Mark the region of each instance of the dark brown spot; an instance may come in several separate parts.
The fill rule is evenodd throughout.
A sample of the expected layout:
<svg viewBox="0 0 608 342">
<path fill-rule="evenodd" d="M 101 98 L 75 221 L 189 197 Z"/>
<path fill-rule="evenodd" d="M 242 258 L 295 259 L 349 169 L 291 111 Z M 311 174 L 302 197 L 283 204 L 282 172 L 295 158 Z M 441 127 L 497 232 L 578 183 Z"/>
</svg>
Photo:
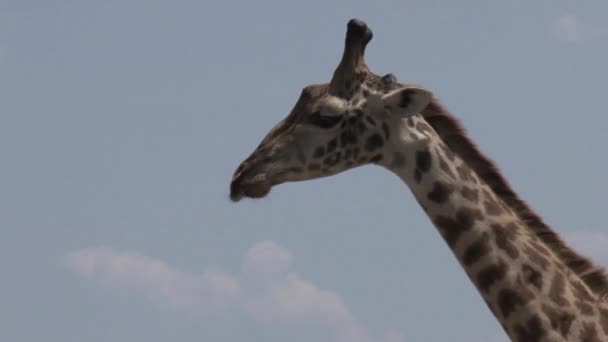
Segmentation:
<svg viewBox="0 0 608 342">
<path fill-rule="evenodd" d="M 505 276 L 506 270 L 506 265 L 503 263 L 499 263 L 497 264 L 488 266 L 483 269 L 478 273 L 476 277 L 477 283 L 479 287 L 482 291 L 487 293 L 490 289 L 492 285 L 499 281 Z"/>
<path fill-rule="evenodd" d="M 327 152 L 328 154 L 334 152 L 337 146 L 337 139 L 333 139 L 328 143 L 327 148 Z"/>
<path fill-rule="evenodd" d="M 526 284 L 530 284 L 535 287 L 540 291 L 542 288 L 542 277 L 541 273 L 532 266 L 525 263 L 522 267 L 523 279 Z"/>
<path fill-rule="evenodd" d="M 534 315 L 523 324 L 518 324 L 515 328 L 515 333 L 517 337 L 517 341 L 526 342 L 540 342 L 543 337 L 545 336 L 545 332 L 542 327 L 542 322 L 538 316 Z"/>
<path fill-rule="evenodd" d="M 412 95 L 414 95 L 414 91 L 410 89 L 406 89 L 401 92 L 401 96 L 399 105 L 400 107 L 405 108 L 409 105 L 411 101 Z"/>
<path fill-rule="evenodd" d="M 431 155 L 429 151 L 427 150 L 420 150 L 416 152 L 416 168 L 420 170 L 421 172 L 425 173 L 429 171 L 431 167 Z"/>
<path fill-rule="evenodd" d="M 501 225 L 497 224 L 492 224 L 491 228 L 494 232 L 495 240 L 497 247 L 506 252 L 512 259 L 516 259 L 519 255 L 519 250 L 515 246 L 514 242 L 515 238 L 515 232 Z"/>
<path fill-rule="evenodd" d="M 453 188 L 445 183 L 440 181 L 434 182 L 432 190 L 428 193 L 427 197 L 429 200 L 440 204 L 445 202 L 453 191 Z"/>
<path fill-rule="evenodd" d="M 565 311 L 561 308 L 554 309 L 546 305 L 542 305 L 542 310 L 549 320 L 552 328 L 555 330 L 559 331 L 563 338 L 567 338 L 573 321 L 575 317 L 574 315 Z"/>
<path fill-rule="evenodd" d="M 461 195 L 466 199 L 473 203 L 477 203 L 477 202 L 479 198 L 477 189 L 474 189 L 467 186 L 463 186 L 460 191 L 461 191 Z"/>
<path fill-rule="evenodd" d="M 357 137 L 353 132 L 349 130 L 346 130 L 342 132 L 341 137 L 341 146 L 344 147 L 350 144 L 356 144 L 357 142 Z"/>
<path fill-rule="evenodd" d="M 443 216 L 437 216 L 434 221 L 447 243 L 453 248 L 458 239 L 462 233 L 471 229 L 474 224 L 476 218 L 473 211 L 471 209 L 461 208 L 456 214 L 455 218 Z"/>
<path fill-rule="evenodd" d="M 481 210 L 477 209 L 471 209 L 471 214 L 474 220 L 481 220 L 485 217 L 484 216 Z"/>
<path fill-rule="evenodd" d="M 571 325 L 575 318 L 575 315 L 565 313 L 560 316 L 560 321 L 559 325 L 560 333 L 566 338 L 569 334 Z"/>
<path fill-rule="evenodd" d="M 463 261 L 466 266 L 470 266 L 477 261 L 483 257 L 487 254 L 489 250 L 488 243 L 489 237 L 487 233 L 484 233 L 478 240 L 474 242 L 466 248 L 462 258 Z"/>
<path fill-rule="evenodd" d="M 529 298 L 508 288 L 500 290 L 498 294 L 498 305 L 504 319 L 508 318 L 511 313 L 515 312 L 518 306 L 523 306 L 528 302 Z"/>
<path fill-rule="evenodd" d="M 335 157 L 334 156 L 335 160 L 335 163 L 339 163 L 341 160 L 341 152 L 339 151 L 335 153 L 334 155 Z"/>
<path fill-rule="evenodd" d="M 365 149 L 370 152 L 375 150 L 383 146 L 384 142 L 382 138 L 379 134 L 372 134 L 367 140 L 365 144 Z"/>
<path fill-rule="evenodd" d="M 325 149 L 324 146 L 319 146 L 314 150 L 313 154 L 313 158 L 317 159 L 322 157 L 325 153 Z"/>
<path fill-rule="evenodd" d="M 341 159 L 341 152 L 337 151 L 339 152 L 337 152 L 326 157 L 323 161 L 324 164 L 330 167 L 332 167 L 339 163 Z"/>
<path fill-rule="evenodd" d="M 350 149 L 346 149 L 344 152 L 344 160 L 348 160 L 350 159 L 352 154 L 352 150 Z"/>
</svg>

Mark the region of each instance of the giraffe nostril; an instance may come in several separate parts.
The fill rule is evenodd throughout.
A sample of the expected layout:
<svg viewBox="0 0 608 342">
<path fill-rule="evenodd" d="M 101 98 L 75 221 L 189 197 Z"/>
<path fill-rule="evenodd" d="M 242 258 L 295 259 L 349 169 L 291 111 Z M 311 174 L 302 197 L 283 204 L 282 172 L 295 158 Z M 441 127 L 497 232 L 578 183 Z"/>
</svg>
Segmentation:
<svg viewBox="0 0 608 342">
<path fill-rule="evenodd" d="M 244 191 L 242 187 L 242 183 L 244 178 L 246 174 L 246 168 L 249 163 L 243 162 L 238 167 L 235 171 L 232 177 L 230 184 L 230 199 L 235 202 L 239 201 L 243 197 Z"/>
<path fill-rule="evenodd" d="M 233 202 L 237 202 L 244 197 L 257 198 L 264 197 L 270 191 L 271 185 L 267 174 L 256 167 L 257 163 L 254 164 L 243 162 L 237 169 L 234 174 L 230 184 L 230 198 Z"/>
<path fill-rule="evenodd" d="M 235 202 L 239 201 L 243 196 L 244 194 L 243 188 L 242 190 L 241 185 L 241 180 L 237 177 L 237 178 L 232 180 L 230 184 L 230 199 Z"/>
<path fill-rule="evenodd" d="M 244 197 L 255 198 L 260 198 L 265 196 L 269 193 L 271 188 L 271 184 L 267 180 L 265 174 L 259 174 L 254 177 L 250 179 L 242 177 L 238 177 L 231 182 L 230 187 L 230 199 L 236 203 Z"/>
<path fill-rule="evenodd" d="M 230 195 L 229 195 L 231 200 L 236 202 L 242 198 L 242 191 L 241 193 L 239 184 L 234 181 L 232 181 L 230 185 Z"/>
</svg>

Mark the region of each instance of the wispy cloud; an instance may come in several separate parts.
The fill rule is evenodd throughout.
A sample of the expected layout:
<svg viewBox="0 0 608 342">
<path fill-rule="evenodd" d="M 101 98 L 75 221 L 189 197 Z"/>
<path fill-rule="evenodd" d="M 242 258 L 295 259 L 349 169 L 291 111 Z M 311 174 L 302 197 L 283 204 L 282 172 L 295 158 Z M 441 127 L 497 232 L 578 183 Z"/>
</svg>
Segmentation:
<svg viewBox="0 0 608 342">
<path fill-rule="evenodd" d="M 232 276 L 211 270 L 198 275 L 180 271 L 175 269 L 161 261 L 135 253 L 117 251 L 110 247 L 96 247 L 75 252 L 68 254 L 66 258 L 68 265 L 75 271 L 86 277 L 101 282 L 104 286 L 112 288 L 125 288 L 139 292 L 148 298 L 163 306 L 178 310 L 199 313 L 217 312 L 226 309 L 240 296 L 242 290 L 237 279 Z"/>
<path fill-rule="evenodd" d="M 572 14 L 565 14 L 556 18 L 553 23 L 553 31 L 555 38 L 561 41 L 569 43 L 578 43 L 608 37 L 608 31 L 606 27 L 594 26 L 581 21 L 579 18 Z"/>
<path fill-rule="evenodd" d="M 586 27 L 573 15 L 563 15 L 555 19 L 554 26 L 554 32 L 557 39 L 562 41 L 569 42 L 579 42 L 587 39 L 589 34 Z"/>
<path fill-rule="evenodd" d="M 160 305 L 176 310 L 199 314 L 214 314 L 231 310 L 245 313 L 254 320 L 261 321 L 292 323 L 313 321 L 319 323 L 331 333 L 331 342 L 402 342 L 404 339 L 398 331 L 389 331 L 379 338 L 373 338 L 362 324 L 352 313 L 337 293 L 322 289 L 293 270 L 291 265 L 292 255 L 288 250 L 271 241 L 262 241 L 251 247 L 245 256 L 241 273 L 234 275 L 215 269 L 208 270 L 201 274 L 194 274 L 178 270 L 162 261 L 136 253 L 118 251 L 110 247 L 96 247 L 73 252 L 66 256 L 67 265 L 74 271 L 107 287 L 127 289 L 141 294 Z"/>
</svg>

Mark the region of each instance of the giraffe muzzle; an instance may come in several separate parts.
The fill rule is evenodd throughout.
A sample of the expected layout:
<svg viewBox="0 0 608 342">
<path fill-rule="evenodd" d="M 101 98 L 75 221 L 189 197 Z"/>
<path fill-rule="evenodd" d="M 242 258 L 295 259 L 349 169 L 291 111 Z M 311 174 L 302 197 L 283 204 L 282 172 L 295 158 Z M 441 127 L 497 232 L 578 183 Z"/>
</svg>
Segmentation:
<svg viewBox="0 0 608 342">
<path fill-rule="evenodd" d="M 269 180 L 266 173 L 254 173 L 244 167 L 240 172 L 238 169 L 233 178 L 230 185 L 230 199 L 234 202 L 240 201 L 243 197 L 256 198 L 260 198 L 266 196 L 270 191 L 272 185 Z"/>
</svg>

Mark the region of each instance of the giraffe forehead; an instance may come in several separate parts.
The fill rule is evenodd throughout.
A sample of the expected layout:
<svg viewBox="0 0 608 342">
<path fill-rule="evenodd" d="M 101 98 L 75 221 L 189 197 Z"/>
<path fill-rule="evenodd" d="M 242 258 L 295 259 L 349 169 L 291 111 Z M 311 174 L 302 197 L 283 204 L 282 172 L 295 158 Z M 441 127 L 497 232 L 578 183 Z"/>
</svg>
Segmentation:
<svg viewBox="0 0 608 342">
<path fill-rule="evenodd" d="M 314 84 L 304 87 L 301 95 L 298 104 L 304 107 L 309 106 L 313 106 L 328 99 L 332 102 L 343 101 L 341 105 L 350 104 L 356 104 L 371 94 L 377 94 L 382 95 L 398 86 L 396 79 L 391 73 L 381 77 L 368 71 L 365 72 L 356 74 L 350 79 L 344 81 L 343 86 L 338 92 L 330 91 L 329 87 L 329 83 Z"/>
</svg>

